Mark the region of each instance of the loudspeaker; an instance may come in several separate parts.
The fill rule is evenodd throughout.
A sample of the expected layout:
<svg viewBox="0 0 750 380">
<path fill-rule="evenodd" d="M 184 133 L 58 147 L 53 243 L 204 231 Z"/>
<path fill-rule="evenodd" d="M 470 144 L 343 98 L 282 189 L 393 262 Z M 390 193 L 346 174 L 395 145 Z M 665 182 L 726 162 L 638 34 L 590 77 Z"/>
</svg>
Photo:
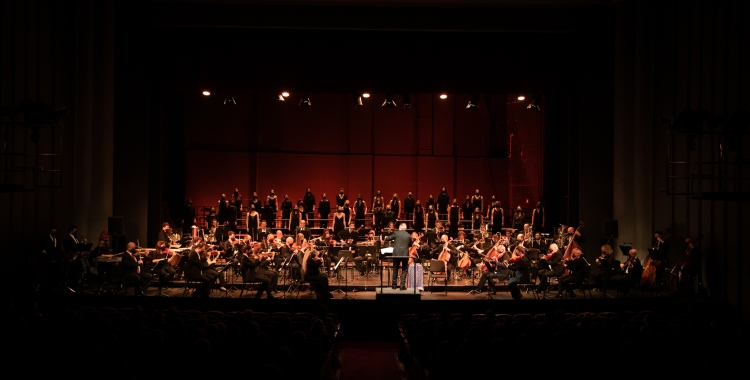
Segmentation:
<svg viewBox="0 0 750 380">
<path fill-rule="evenodd" d="M 115 216 L 108 218 L 108 233 L 111 235 L 121 235 L 125 234 L 123 217 Z"/>
<path fill-rule="evenodd" d="M 111 249 L 113 253 L 120 253 L 125 251 L 127 243 L 126 236 L 123 234 L 110 234 L 110 243 Z"/>
<path fill-rule="evenodd" d="M 603 223 L 603 229 L 602 236 L 605 238 L 617 238 L 618 236 L 618 221 L 616 220 L 604 220 Z"/>
</svg>

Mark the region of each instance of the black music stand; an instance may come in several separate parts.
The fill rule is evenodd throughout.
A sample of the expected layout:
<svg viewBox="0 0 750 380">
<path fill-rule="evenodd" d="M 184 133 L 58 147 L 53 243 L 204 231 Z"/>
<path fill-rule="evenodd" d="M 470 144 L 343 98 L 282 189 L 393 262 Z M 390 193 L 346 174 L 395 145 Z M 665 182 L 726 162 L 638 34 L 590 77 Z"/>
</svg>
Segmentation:
<svg viewBox="0 0 750 380">
<path fill-rule="evenodd" d="M 227 262 L 224 264 L 226 264 L 218 273 L 219 276 L 224 275 L 225 277 L 225 282 L 226 280 L 226 273 L 229 268 L 230 268 L 231 264 L 231 262 Z M 225 286 L 225 294 L 223 298 L 234 298 L 233 296 L 229 295 L 229 288 Z"/>
<path fill-rule="evenodd" d="M 348 262 L 353 260 L 353 252 L 348 250 L 342 250 L 338 252 L 339 262 L 337 266 L 343 262 L 344 277 L 345 281 L 344 290 L 343 289 L 344 296 L 340 299 L 355 299 L 350 296 L 349 297 L 346 289 L 348 286 L 348 276 L 347 272 Z M 341 290 L 340 283 L 340 278 L 339 281 L 339 290 Z"/>
<path fill-rule="evenodd" d="M 384 268 L 383 264 L 385 260 L 392 260 L 393 256 L 387 256 L 387 254 L 392 254 L 393 252 L 393 247 L 388 247 L 386 248 L 381 248 L 380 252 L 380 256 L 379 260 L 380 264 L 380 285 L 381 289 L 380 293 L 383 294 L 383 276 Z M 390 285 L 390 280 L 391 272 L 389 272 L 388 280 Z"/>
<path fill-rule="evenodd" d="M 168 265 L 168 261 L 166 257 L 157 262 L 155 266 L 153 267 L 152 272 L 154 273 L 158 273 L 164 265 Z M 155 296 L 162 297 L 169 297 L 163 290 L 161 287 L 161 276 L 160 274 L 159 282 L 160 286 L 159 289 L 159 293 Z"/>
</svg>

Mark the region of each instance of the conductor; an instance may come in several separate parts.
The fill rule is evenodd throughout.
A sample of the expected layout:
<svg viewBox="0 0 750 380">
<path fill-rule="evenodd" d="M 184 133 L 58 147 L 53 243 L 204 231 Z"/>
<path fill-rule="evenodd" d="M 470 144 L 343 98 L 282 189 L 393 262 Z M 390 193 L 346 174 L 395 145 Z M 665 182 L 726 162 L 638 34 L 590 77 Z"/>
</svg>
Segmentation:
<svg viewBox="0 0 750 380">
<path fill-rule="evenodd" d="M 392 288 L 396 290 L 397 284 L 397 278 L 400 278 L 400 286 L 401 290 L 406 290 L 406 282 L 408 258 L 408 251 L 411 241 L 411 237 L 406 231 L 406 224 L 402 222 L 399 226 L 399 230 L 384 239 L 387 241 L 394 241 L 393 256 L 394 256 L 393 263 L 393 273 Z M 401 269 L 401 273 L 399 277 L 399 266 Z"/>
</svg>

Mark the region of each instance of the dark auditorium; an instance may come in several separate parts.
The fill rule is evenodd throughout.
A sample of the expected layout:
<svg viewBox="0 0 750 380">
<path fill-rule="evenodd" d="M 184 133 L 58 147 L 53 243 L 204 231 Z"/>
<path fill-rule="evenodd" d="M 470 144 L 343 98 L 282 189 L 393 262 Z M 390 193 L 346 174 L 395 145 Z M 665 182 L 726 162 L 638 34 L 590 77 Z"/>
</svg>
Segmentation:
<svg viewBox="0 0 750 380">
<path fill-rule="evenodd" d="M 0 4 L 0 210 L 0 243 L 10 264 L 1 276 L 4 364 L 39 362 L 67 377 L 132 379 L 247 374 L 253 379 L 428 380 L 491 377 L 653 378 L 738 376 L 750 351 L 750 281 L 741 247 L 750 227 L 750 111 L 750 1 L 738 0 L 6 0 Z"/>
</svg>

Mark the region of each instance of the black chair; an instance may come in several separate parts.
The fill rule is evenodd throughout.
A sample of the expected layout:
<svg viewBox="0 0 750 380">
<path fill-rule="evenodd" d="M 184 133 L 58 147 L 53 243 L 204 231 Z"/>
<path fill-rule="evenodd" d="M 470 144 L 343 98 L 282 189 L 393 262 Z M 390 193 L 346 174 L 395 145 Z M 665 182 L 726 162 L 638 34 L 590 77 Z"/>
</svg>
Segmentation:
<svg viewBox="0 0 750 380">
<path fill-rule="evenodd" d="M 438 279 L 442 278 L 444 281 L 444 287 L 447 296 L 448 292 L 447 286 L 448 280 L 448 276 L 445 265 L 445 262 L 441 260 L 430 260 L 429 272 L 428 279 L 428 284 L 430 284 L 430 290 L 432 295 L 433 291 L 432 278 Z"/>
</svg>

